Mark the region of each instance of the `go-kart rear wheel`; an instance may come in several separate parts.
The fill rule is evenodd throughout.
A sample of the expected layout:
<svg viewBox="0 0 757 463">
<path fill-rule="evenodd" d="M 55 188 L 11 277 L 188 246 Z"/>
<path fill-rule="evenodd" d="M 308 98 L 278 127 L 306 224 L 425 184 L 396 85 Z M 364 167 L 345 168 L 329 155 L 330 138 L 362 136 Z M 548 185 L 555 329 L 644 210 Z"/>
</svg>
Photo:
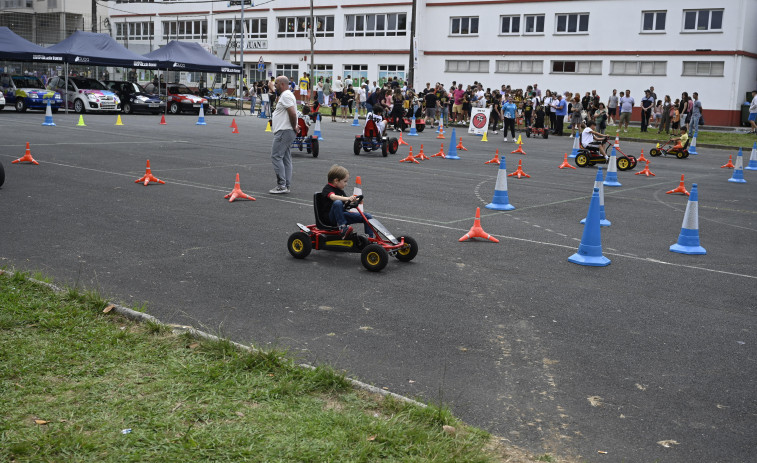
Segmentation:
<svg viewBox="0 0 757 463">
<path fill-rule="evenodd" d="M 650 149 L 649 154 L 654 157 L 659 156 L 662 154 L 660 149 L 655 148 L 651 148 L 653 149 Z"/>
<path fill-rule="evenodd" d="M 388 141 L 385 139 L 383 139 L 381 145 L 381 150 L 383 158 L 388 156 Z"/>
<path fill-rule="evenodd" d="M 630 169 L 634 169 L 636 167 L 637 163 L 638 162 L 636 157 L 634 156 L 627 156 L 630 160 L 631 164 L 630 167 Z"/>
<path fill-rule="evenodd" d="M 421 124 L 421 125 L 416 124 L 416 130 L 418 133 L 423 132 L 423 131 L 425 128 L 425 124 Z"/>
<path fill-rule="evenodd" d="M 579 167 L 585 167 L 589 164 L 589 160 L 588 156 L 584 153 L 579 153 L 575 158 L 574 160 L 575 164 Z"/>
<path fill-rule="evenodd" d="M 319 154 L 319 142 L 317 138 L 312 138 L 311 141 L 310 148 L 309 146 L 308 152 L 310 152 L 314 158 L 317 158 Z"/>
<path fill-rule="evenodd" d="M 1 162 L 0 165 L 0 188 L 4 184 L 5 176 L 4 168 Z"/>
<path fill-rule="evenodd" d="M 690 152 L 689 154 L 688 150 L 686 150 L 684 155 L 684 159 L 685 158 L 689 157 Z"/>
<path fill-rule="evenodd" d="M 529 138 L 530 138 L 531 134 L 531 129 L 530 127 L 526 127 L 525 131 L 526 133 L 526 137 Z"/>
<path fill-rule="evenodd" d="M 366 246 L 361 253 L 361 263 L 366 269 L 373 272 L 377 272 L 383 269 L 388 264 L 388 253 L 381 245 L 375 244 L 371 244 Z"/>
<path fill-rule="evenodd" d="M 309 235 L 301 231 L 299 231 L 290 235 L 287 245 L 287 249 L 292 256 L 299 259 L 303 259 L 308 256 L 312 249 L 312 241 Z"/>
<path fill-rule="evenodd" d="M 617 166 L 618 170 L 623 171 L 630 169 L 631 163 L 631 161 L 627 158 L 623 157 L 619 157 L 618 159 L 617 157 Z"/>
<path fill-rule="evenodd" d="M 545 128 L 546 129 L 542 129 L 542 135 L 544 139 L 548 139 L 549 133 L 549 131 Z"/>
<path fill-rule="evenodd" d="M 679 159 L 681 159 L 685 158 L 688 153 L 688 152 L 679 151 L 676 153 L 676 157 Z"/>
<path fill-rule="evenodd" d="M 356 138 L 353 144 L 353 149 L 354 155 L 359 155 L 362 148 L 362 142 L 360 138 Z"/>
<path fill-rule="evenodd" d="M 388 143 L 388 147 L 389 153 L 394 154 L 396 153 L 399 147 L 399 142 L 397 138 L 389 138 Z"/>
<path fill-rule="evenodd" d="M 404 236 L 399 239 L 404 239 L 405 246 L 396 252 L 395 256 L 399 261 L 404 262 L 409 262 L 417 255 L 418 251 L 418 245 L 416 241 L 412 237 L 408 236 Z"/>
</svg>

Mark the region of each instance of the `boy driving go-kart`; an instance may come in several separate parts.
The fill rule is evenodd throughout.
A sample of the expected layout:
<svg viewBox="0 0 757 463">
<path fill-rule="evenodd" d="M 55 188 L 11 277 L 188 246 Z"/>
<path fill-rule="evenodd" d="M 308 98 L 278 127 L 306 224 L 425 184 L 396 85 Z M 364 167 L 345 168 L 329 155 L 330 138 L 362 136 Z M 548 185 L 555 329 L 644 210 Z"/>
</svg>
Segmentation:
<svg viewBox="0 0 757 463">
<path fill-rule="evenodd" d="M 597 148 L 605 159 L 609 159 L 609 156 L 605 153 L 604 144 L 608 137 L 600 133 L 595 131 L 596 125 L 596 121 L 590 121 L 585 129 L 582 131 L 581 140 L 582 147 L 592 151 Z"/>
<path fill-rule="evenodd" d="M 673 155 L 680 159 L 687 158 L 689 155 L 688 147 L 689 149 L 690 140 L 687 132 L 683 132 L 679 137 L 673 137 L 662 146 L 658 144 L 656 148 L 651 148 L 649 152 L 651 156 L 661 156 L 659 155 L 667 156 L 668 154 Z"/>
<path fill-rule="evenodd" d="M 609 138 L 593 130 L 597 123 L 592 120 L 582 133 L 579 139 L 579 149 L 574 160 L 575 164 L 579 167 L 584 167 L 591 166 L 595 164 L 605 164 L 609 162 L 610 158 L 606 153 L 606 148 L 609 144 Z M 621 171 L 632 169 L 637 165 L 637 159 L 633 156 L 624 154 L 622 151 L 618 150 L 616 161 L 617 168 Z"/>
<path fill-rule="evenodd" d="M 347 169 L 341 166 L 334 164 L 328 172 L 328 184 L 322 189 L 322 194 L 332 202 L 329 208 L 323 207 L 319 212 L 322 217 L 328 217 L 330 221 L 338 226 L 341 238 L 344 239 L 353 233 L 353 229 L 349 224 L 365 222 L 365 234 L 373 237 L 373 233 L 366 221 L 373 217 L 367 213 L 361 214 L 358 212 L 349 212 L 353 204 L 359 204 L 355 195 L 347 196 L 344 191 L 349 179 L 349 173 Z"/>
<path fill-rule="evenodd" d="M 399 146 L 399 140 L 396 138 L 389 138 L 385 135 L 387 122 L 383 116 L 384 107 L 378 103 L 373 107 L 373 111 L 366 114 L 366 123 L 362 135 L 356 135 L 353 146 L 354 154 L 359 155 L 362 150 L 369 152 L 381 149 L 382 154 L 385 158 L 389 153 L 395 154 Z"/>
</svg>

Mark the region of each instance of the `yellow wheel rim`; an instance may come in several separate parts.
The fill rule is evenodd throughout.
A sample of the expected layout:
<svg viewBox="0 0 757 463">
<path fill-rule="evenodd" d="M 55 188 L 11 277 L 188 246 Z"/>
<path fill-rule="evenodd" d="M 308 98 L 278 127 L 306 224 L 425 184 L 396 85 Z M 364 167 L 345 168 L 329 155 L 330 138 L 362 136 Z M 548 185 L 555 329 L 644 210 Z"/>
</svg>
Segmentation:
<svg viewBox="0 0 757 463">
<path fill-rule="evenodd" d="M 626 159 L 621 159 L 619 160 L 618 161 L 618 167 L 622 168 L 623 169 L 627 168 L 629 165 L 629 161 Z"/>
<path fill-rule="evenodd" d="M 304 248 L 304 244 L 303 243 L 300 239 L 297 239 L 292 242 L 292 248 L 296 253 L 302 252 Z"/>
<path fill-rule="evenodd" d="M 405 245 L 405 246 L 397 251 L 398 253 L 399 254 L 404 256 L 409 254 L 411 249 L 410 245 Z"/>
<path fill-rule="evenodd" d="M 366 257 L 366 261 L 372 266 L 378 265 L 380 261 L 380 257 L 378 253 L 376 252 L 369 252 Z"/>
</svg>

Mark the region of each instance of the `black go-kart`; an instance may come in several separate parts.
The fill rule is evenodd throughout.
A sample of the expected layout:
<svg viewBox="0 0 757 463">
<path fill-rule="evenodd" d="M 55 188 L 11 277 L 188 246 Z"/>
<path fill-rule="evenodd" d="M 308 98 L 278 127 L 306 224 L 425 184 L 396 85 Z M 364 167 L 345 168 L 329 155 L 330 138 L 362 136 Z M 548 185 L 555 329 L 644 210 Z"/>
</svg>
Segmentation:
<svg viewBox="0 0 757 463">
<path fill-rule="evenodd" d="M 534 137 L 541 136 L 545 139 L 548 139 L 549 134 L 549 130 L 545 128 L 536 128 L 529 126 L 530 127 L 526 127 L 525 131 L 526 133 L 526 137 L 529 138 L 533 135 Z"/>
<path fill-rule="evenodd" d="M 395 237 L 375 218 L 367 219 L 361 210 L 357 207 L 363 199 L 363 195 L 359 195 L 355 201 L 345 204 L 345 209 L 355 209 L 360 213 L 368 226 L 373 232 L 374 237 L 353 233 L 344 239 L 341 238 L 339 228 L 325 222 L 319 211 L 331 206 L 331 200 L 317 192 L 314 197 L 315 224 L 309 225 L 297 224 L 300 230 L 290 235 L 287 244 L 288 252 L 297 259 L 303 259 L 308 256 L 313 249 L 320 250 L 361 253 L 361 264 L 368 270 L 374 272 L 380 271 L 388 264 L 389 256 L 393 256 L 402 262 L 408 262 L 415 258 L 418 252 L 418 244 L 412 237 L 406 236 Z"/>
<path fill-rule="evenodd" d="M 402 131 L 406 129 L 410 129 L 412 124 L 412 115 L 411 110 L 403 110 L 403 116 L 399 118 L 389 115 L 385 119 L 388 125 L 398 128 Z M 422 109 L 419 107 L 416 112 L 416 132 L 422 132 L 425 128 L 425 120 L 422 116 Z M 394 119 L 398 119 L 396 125 Z"/>
<path fill-rule="evenodd" d="M 318 157 L 319 153 L 319 143 L 318 136 L 314 135 L 308 135 L 309 128 L 302 118 L 298 118 L 298 124 L 300 128 L 300 134 L 296 136 L 292 144 L 292 148 L 297 147 L 301 152 L 304 149 L 314 157 Z"/>
<path fill-rule="evenodd" d="M 385 135 L 381 135 L 377 125 L 372 118 L 367 121 L 362 135 L 356 135 L 353 147 L 355 155 L 360 155 L 361 150 L 367 152 L 376 151 L 380 149 L 383 156 L 385 157 L 390 153 L 395 154 L 399 147 L 399 142 L 397 138 L 389 138 Z"/>
<path fill-rule="evenodd" d="M 600 153 L 598 146 L 584 147 L 580 141 L 579 136 L 579 147 L 578 152 L 574 160 L 575 164 L 579 167 L 583 167 L 592 166 L 596 164 L 605 164 L 609 161 Z M 625 154 L 616 150 L 616 163 L 618 171 L 632 170 L 637 164 L 637 159 L 633 156 Z M 605 153 L 610 145 L 609 138 L 604 139 Z"/>
</svg>

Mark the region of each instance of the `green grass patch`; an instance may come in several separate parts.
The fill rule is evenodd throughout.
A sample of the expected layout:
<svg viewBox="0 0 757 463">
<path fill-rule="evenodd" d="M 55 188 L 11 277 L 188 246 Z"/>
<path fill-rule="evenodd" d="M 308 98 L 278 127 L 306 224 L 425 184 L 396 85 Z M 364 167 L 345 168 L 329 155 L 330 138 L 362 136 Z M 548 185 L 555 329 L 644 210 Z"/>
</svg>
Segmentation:
<svg viewBox="0 0 757 463">
<path fill-rule="evenodd" d="M 60 294 L 28 280 L 26 274 L 0 274 L 0 407 L 0 461 L 132 462 L 245 461 L 275 462 L 326 461 L 371 462 L 375 461 L 454 462 L 534 461 L 534 456 L 515 460 L 485 432 L 462 424 L 445 407 L 421 407 L 353 389 L 344 375 L 326 366 L 303 369 L 284 351 L 245 352 L 226 341 L 199 341 L 184 334 L 176 334 L 155 323 L 136 323 L 102 310 L 107 304 L 97 293 L 71 289 Z"/>
</svg>

